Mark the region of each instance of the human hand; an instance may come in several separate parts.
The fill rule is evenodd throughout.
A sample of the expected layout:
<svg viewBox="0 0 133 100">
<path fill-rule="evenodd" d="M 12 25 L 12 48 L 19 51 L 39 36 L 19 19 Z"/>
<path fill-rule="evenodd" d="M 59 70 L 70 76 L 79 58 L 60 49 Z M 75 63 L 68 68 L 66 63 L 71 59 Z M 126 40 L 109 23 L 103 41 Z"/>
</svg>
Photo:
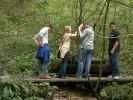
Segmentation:
<svg viewBox="0 0 133 100">
<path fill-rule="evenodd" d="M 113 48 L 110 52 L 112 55 L 114 53 L 114 49 Z"/>
<path fill-rule="evenodd" d="M 43 47 L 43 44 L 38 43 L 40 44 L 36 45 L 39 47 Z"/>
</svg>

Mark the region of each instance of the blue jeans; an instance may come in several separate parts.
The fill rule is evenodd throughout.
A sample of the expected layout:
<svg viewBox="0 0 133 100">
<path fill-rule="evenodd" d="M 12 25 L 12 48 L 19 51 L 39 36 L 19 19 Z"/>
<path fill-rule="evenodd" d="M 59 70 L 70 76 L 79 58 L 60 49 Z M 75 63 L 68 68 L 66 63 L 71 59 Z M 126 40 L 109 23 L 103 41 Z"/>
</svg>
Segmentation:
<svg viewBox="0 0 133 100">
<path fill-rule="evenodd" d="M 90 69 L 92 61 L 92 50 L 91 49 L 87 49 L 81 48 L 79 57 L 78 68 L 77 73 L 77 77 L 85 75 L 86 76 L 88 76 L 90 73 Z M 85 73 L 83 73 L 84 71 L 85 69 Z"/>
<path fill-rule="evenodd" d="M 46 62 L 42 60 L 39 60 L 39 74 L 42 74 L 47 75 L 48 73 L 48 68 L 49 62 Z"/>
<path fill-rule="evenodd" d="M 50 50 L 48 46 L 48 44 L 44 44 L 44 46 L 43 47 L 39 47 L 37 50 L 36 58 L 39 60 L 39 68 L 38 71 L 39 69 L 39 74 L 44 74 L 44 75 L 48 74 L 48 65 L 50 61 Z"/>
<path fill-rule="evenodd" d="M 50 50 L 48 46 L 48 44 L 44 44 L 43 47 L 40 47 L 37 49 L 36 58 L 42 60 L 46 62 L 49 62 L 50 60 Z"/>
<path fill-rule="evenodd" d="M 63 66 L 61 66 L 59 70 L 59 74 L 60 76 L 64 76 L 65 78 L 66 75 L 68 63 L 68 54 L 66 54 L 64 58 L 63 60 L 62 58 Z"/>
<path fill-rule="evenodd" d="M 117 58 L 118 54 L 117 53 L 111 54 L 110 54 L 109 58 L 110 56 L 109 60 L 110 58 L 110 63 L 112 67 L 112 76 L 116 76 L 119 75 L 119 71 Z"/>
</svg>

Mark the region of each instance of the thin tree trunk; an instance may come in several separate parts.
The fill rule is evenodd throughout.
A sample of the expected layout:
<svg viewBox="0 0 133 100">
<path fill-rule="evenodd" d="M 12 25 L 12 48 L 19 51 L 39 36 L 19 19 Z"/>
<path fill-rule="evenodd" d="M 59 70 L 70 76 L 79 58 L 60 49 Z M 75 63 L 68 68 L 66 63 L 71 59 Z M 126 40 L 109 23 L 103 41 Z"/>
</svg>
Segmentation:
<svg viewBox="0 0 133 100">
<path fill-rule="evenodd" d="M 95 28 L 97 25 L 97 24 L 101 18 L 101 17 L 106 6 L 106 4 L 107 0 L 106 0 L 104 4 L 98 17 L 95 23 L 94 24 L 94 30 Z"/>
<path fill-rule="evenodd" d="M 103 31 L 103 48 L 102 59 L 104 59 L 105 51 L 105 41 L 106 43 L 104 36 L 105 38 L 106 30 L 106 26 L 107 20 L 109 9 L 110 4 L 111 0 L 108 0 L 107 3 L 107 7 L 106 8 L 104 20 Z"/>
</svg>

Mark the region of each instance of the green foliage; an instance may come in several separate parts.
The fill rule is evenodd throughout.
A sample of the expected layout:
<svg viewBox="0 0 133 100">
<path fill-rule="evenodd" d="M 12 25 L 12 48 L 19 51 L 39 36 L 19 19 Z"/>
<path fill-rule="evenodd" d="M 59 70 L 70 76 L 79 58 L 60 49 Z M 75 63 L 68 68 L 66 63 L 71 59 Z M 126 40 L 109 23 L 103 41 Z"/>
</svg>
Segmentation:
<svg viewBox="0 0 133 100">
<path fill-rule="evenodd" d="M 56 87 L 51 86 L 47 83 L 40 83 L 36 84 L 31 82 L 21 80 L 13 79 L 8 79 L 8 81 L 5 81 L 5 78 L 3 79 L 4 81 L 1 80 L 0 83 L 0 100 L 43 100 L 51 96 L 52 96 L 53 92 L 54 94 L 55 88 Z"/>
<path fill-rule="evenodd" d="M 21 74 L 25 72 L 30 75 L 32 75 L 34 71 L 36 66 L 37 66 L 37 60 L 35 59 L 34 52 L 29 52 L 31 53 L 28 52 L 20 55 L 17 55 L 13 58 L 15 59 L 9 59 L 8 63 L 3 64 L 3 67 L 5 65 L 8 67 L 3 69 L 6 70 L 8 73 L 16 75 L 14 74 L 17 74 L 21 73 Z M 3 61 L 4 62 L 5 61 L 5 57 Z"/>
<path fill-rule="evenodd" d="M 130 85 L 117 85 L 115 82 L 115 84 L 108 86 L 103 89 L 102 90 L 100 93 L 102 100 L 132 100 L 133 98 L 133 93 L 132 95 L 133 91 L 133 87 Z"/>
<path fill-rule="evenodd" d="M 31 54 L 29 55 L 24 55 L 16 57 L 15 58 L 16 66 L 19 70 L 20 68 L 20 72 L 21 71 L 31 70 L 35 63 L 33 62 L 37 62 L 36 61 L 32 55 Z"/>
</svg>

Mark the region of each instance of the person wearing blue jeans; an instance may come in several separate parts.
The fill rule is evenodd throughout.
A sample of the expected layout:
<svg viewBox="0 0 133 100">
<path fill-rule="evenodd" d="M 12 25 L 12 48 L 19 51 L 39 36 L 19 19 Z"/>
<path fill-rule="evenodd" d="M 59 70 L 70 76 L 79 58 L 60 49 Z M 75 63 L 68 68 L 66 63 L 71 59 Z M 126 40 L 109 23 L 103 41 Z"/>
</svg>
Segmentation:
<svg viewBox="0 0 133 100">
<path fill-rule="evenodd" d="M 120 34 L 117 29 L 117 27 L 116 23 L 112 22 L 111 24 L 110 22 L 110 28 L 111 30 L 109 44 L 109 58 L 110 64 L 112 68 L 112 78 L 115 79 L 119 79 L 119 69 L 118 60 L 118 56 L 120 48 L 120 39 L 119 41 Z"/>
<path fill-rule="evenodd" d="M 43 74 L 42 73 L 45 75 L 48 74 L 48 68 L 49 62 L 46 62 L 40 59 L 39 61 L 38 59 L 38 65 L 39 63 L 38 70 L 39 74 Z"/>
<path fill-rule="evenodd" d="M 77 77 L 79 78 L 83 78 L 81 77 L 84 76 L 89 77 L 90 75 L 90 71 L 92 60 L 92 54 L 94 47 L 94 33 L 93 28 L 91 24 L 81 24 L 79 27 L 80 38 L 81 42 L 81 46 L 79 58 L 77 73 Z"/>
<path fill-rule="evenodd" d="M 49 74 L 48 73 L 48 65 L 50 61 L 50 50 L 48 44 L 48 33 L 51 31 L 52 27 L 51 25 L 44 27 L 35 35 L 33 39 L 34 39 L 34 41 L 38 48 L 37 51 L 36 57 L 39 61 L 39 71 L 40 69 L 39 73 L 40 71 L 39 75 L 40 73 L 39 78 L 47 79 L 50 79 L 51 78 Z"/>
<path fill-rule="evenodd" d="M 50 60 L 50 50 L 48 46 L 48 44 L 44 44 L 44 46 L 43 47 L 39 47 L 37 51 L 36 57 L 39 61 L 39 73 L 42 74 L 47 75 L 48 73 L 48 67 Z"/>
<path fill-rule="evenodd" d="M 119 72 L 118 64 L 117 57 L 118 54 L 114 53 L 115 54 L 111 54 L 110 57 L 110 63 L 112 67 L 112 76 L 114 79 L 117 75 L 118 78 Z"/>
<path fill-rule="evenodd" d="M 78 61 L 79 65 L 78 63 L 78 69 L 77 76 L 82 77 L 82 76 L 86 76 L 86 77 L 90 76 L 90 70 L 92 59 L 92 50 L 90 49 L 82 49 L 80 50 L 79 63 Z M 83 75 L 84 70 L 85 68 L 85 72 Z"/>
</svg>

